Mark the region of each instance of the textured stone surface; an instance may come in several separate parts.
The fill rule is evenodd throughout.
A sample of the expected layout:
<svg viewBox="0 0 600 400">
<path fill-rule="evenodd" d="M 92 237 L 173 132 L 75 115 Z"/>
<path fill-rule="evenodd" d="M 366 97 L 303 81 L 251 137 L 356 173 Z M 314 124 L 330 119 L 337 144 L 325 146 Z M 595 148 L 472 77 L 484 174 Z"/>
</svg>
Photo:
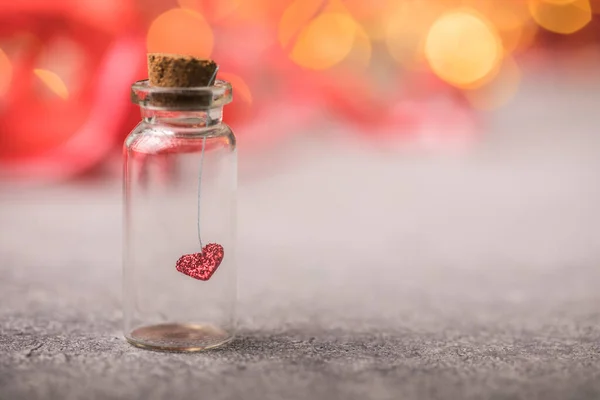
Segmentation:
<svg viewBox="0 0 600 400">
<path fill-rule="evenodd" d="M 42 334 L 24 334 L 11 340 L 8 359 L 3 356 L 1 382 L 3 399 L 101 398 L 161 399 L 168 398 L 265 399 L 348 398 L 467 399 L 495 398 L 540 399 L 597 399 L 600 393 L 600 372 L 598 368 L 598 332 L 563 331 L 568 337 L 541 336 L 534 334 L 505 335 L 499 334 L 475 335 L 420 334 L 401 332 L 390 334 L 351 334 L 347 332 L 319 332 L 312 336 L 289 333 L 278 335 L 256 332 L 245 334 L 227 348 L 200 354 L 166 354 L 136 350 L 98 325 L 79 323 L 97 333 L 47 330 Z"/>
<path fill-rule="evenodd" d="M 107 187 L 91 193 L 73 189 L 46 191 L 43 201 L 4 200 L 1 217 L 13 229 L 3 233 L 0 290 L 0 399 L 171 399 L 196 398 L 227 399 L 392 399 L 597 399 L 600 395 L 600 295 L 597 291 L 599 274 L 592 247 L 570 264 L 564 261 L 521 264 L 531 254 L 525 249 L 512 253 L 516 262 L 507 264 L 499 260 L 478 265 L 466 257 L 462 266 L 431 262 L 431 257 L 402 245 L 409 263 L 402 262 L 391 246 L 373 263 L 373 254 L 356 242 L 353 246 L 311 244 L 321 255 L 315 261 L 296 257 L 307 244 L 301 240 L 286 247 L 248 229 L 242 228 L 240 287 L 240 336 L 225 349 L 198 354 L 168 354 L 138 350 L 126 344 L 121 335 L 119 247 L 119 197 L 117 188 Z M 265 229 L 275 229 L 281 214 L 265 225 Z M 248 271 L 251 264 L 265 272 L 257 276 Z M 367 265 L 373 271 L 361 275 Z"/>
</svg>

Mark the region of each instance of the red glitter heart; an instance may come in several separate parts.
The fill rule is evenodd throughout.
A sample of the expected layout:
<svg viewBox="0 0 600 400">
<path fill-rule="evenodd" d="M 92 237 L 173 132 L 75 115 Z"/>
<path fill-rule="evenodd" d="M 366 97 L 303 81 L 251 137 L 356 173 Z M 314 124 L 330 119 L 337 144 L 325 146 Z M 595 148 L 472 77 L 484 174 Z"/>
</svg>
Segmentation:
<svg viewBox="0 0 600 400">
<path fill-rule="evenodd" d="M 211 243 L 204 246 L 201 253 L 186 254 L 180 257 L 176 264 L 176 269 L 180 272 L 193 278 L 204 281 L 209 280 L 221 263 L 224 256 L 224 251 L 223 246 L 215 243 Z"/>
</svg>

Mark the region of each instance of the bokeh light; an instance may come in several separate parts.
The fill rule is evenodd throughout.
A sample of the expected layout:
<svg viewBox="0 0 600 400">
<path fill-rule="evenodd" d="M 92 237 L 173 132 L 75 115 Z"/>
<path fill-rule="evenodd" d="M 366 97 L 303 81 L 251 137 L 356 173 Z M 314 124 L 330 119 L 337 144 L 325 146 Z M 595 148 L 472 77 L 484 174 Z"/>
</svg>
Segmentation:
<svg viewBox="0 0 600 400">
<path fill-rule="evenodd" d="M 35 69 L 34 74 L 45 84 L 48 89 L 62 99 L 65 100 L 69 97 L 69 93 L 66 85 L 62 79 L 55 73 L 51 71 L 44 69 Z"/>
<path fill-rule="evenodd" d="M 119 123 L 104 129 L 83 147 L 91 161 L 92 142 L 117 143 L 138 120 L 137 108 L 128 101 L 129 83 L 146 75 L 146 52 L 178 53 L 213 59 L 220 64 L 219 76 L 233 83 L 234 101 L 225 109 L 224 120 L 243 136 L 257 138 L 257 133 L 245 134 L 249 126 L 258 133 L 264 121 L 306 111 L 311 115 L 325 114 L 357 129 L 366 138 L 392 138 L 408 141 L 433 113 L 439 120 L 438 102 L 450 111 L 442 117 L 460 125 L 483 110 L 494 110 L 510 102 L 521 87 L 521 65 L 525 82 L 530 74 L 547 69 L 560 70 L 560 78 L 579 84 L 591 79 L 598 67 L 600 25 L 593 21 L 600 11 L 600 0 L 107 0 L 103 2 L 95 0 L 17 0 L 0 4 L 0 126 L 0 139 L 11 143 L 0 148 L 0 162 L 9 157 L 29 157 L 61 146 L 90 126 L 106 121 L 94 115 L 101 110 Z M 271 126 L 260 134 L 270 142 L 280 133 Z M 31 121 L 26 116 L 32 113 L 42 117 Z M 125 46 L 115 54 L 111 53 L 120 45 Z M 569 34 L 566 38 L 552 33 Z M 116 66 L 106 71 L 107 64 Z"/>
<path fill-rule="evenodd" d="M 35 59 L 35 66 L 40 69 L 50 71 L 59 77 L 62 81 L 69 89 L 69 97 L 77 96 L 82 89 L 89 74 L 90 62 L 85 53 L 85 49 L 82 44 L 72 39 L 65 35 L 60 35 L 48 40 L 40 49 Z"/>
<path fill-rule="evenodd" d="M 528 42 L 536 27 L 531 18 L 527 3 L 521 0 L 507 0 L 500 7 L 491 1 L 490 7 L 485 14 L 489 20 L 496 28 L 500 36 L 505 52 L 511 53 Z"/>
<path fill-rule="evenodd" d="M 423 52 L 425 35 L 431 25 L 439 15 L 443 12 L 443 8 L 441 4 L 432 2 L 425 2 L 418 0 L 408 0 L 397 4 L 384 19 L 385 31 L 385 43 L 390 54 L 400 65 L 410 69 L 421 67 L 425 64 L 425 60 Z"/>
<path fill-rule="evenodd" d="M 3 96 L 8 90 L 11 82 L 12 76 L 12 65 L 9 59 L 4 51 L 0 47 L 0 96 Z"/>
<path fill-rule="evenodd" d="M 571 34 L 585 27 L 592 19 L 592 13 L 590 4 L 588 0 L 529 0 L 529 6 L 532 17 L 540 26 L 549 31 L 561 34 Z"/>
<path fill-rule="evenodd" d="M 245 103 L 252 104 L 252 94 L 250 89 L 248 85 L 242 77 L 233 73 L 227 72 L 219 71 L 218 78 L 228 81 L 232 86 L 235 95 L 233 99 L 242 99 Z"/>
<path fill-rule="evenodd" d="M 350 11 L 353 16 L 361 20 L 370 18 L 379 17 L 384 13 L 388 11 L 393 2 L 392 0 L 371 0 L 367 1 L 363 0 L 342 0 L 343 5 L 346 9 Z"/>
<path fill-rule="evenodd" d="M 499 36 L 494 27 L 480 15 L 468 9 L 463 9 L 445 13 L 436 20 L 429 30 L 425 45 L 425 55 L 434 73 L 447 82 L 458 87 L 467 87 L 485 78 L 488 74 L 493 73 L 502 57 L 503 53 Z"/>
<path fill-rule="evenodd" d="M 290 4 L 293 0 L 240 0 L 240 1 L 231 19 L 230 23 L 249 22 L 263 24 L 270 24 L 279 21 L 283 12 Z"/>
<path fill-rule="evenodd" d="M 369 66 L 372 54 L 372 47 L 371 40 L 367 33 L 360 25 L 356 24 L 355 36 L 353 46 L 349 54 L 346 59 L 355 69 L 364 70 Z"/>
<path fill-rule="evenodd" d="M 177 8 L 165 12 L 156 18 L 152 23 L 149 29 L 147 37 L 147 48 L 149 52 L 157 52 L 185 54 L 203 58 L 209 58 L 213 50 L 214 42 L 213 33 L 211 28 L 201 14 L 195 11 L 189 9 Z"/>
<path fill-rule="evenodd" d="M 279 22 L 278 33 L 278 40 L 283 48 L 288 48 L 293 41 L 307 24 L 321 11 L 324 4 L 324 0 L 296 0 L 286 8 Z"/>
<path fill-rule="evenodd" d="M 516 1 L 512 0 L 508 0 L 500 6 L 496 3 L 491 3 L 491 8 L 486 14 L 487 17 L 500 31 L 517 29 L 531 20 L 531 17 L 526 3 L 521 0 Z"/>
<path fill-rule="evenodd" d="M 539 0 L 548 3 L 550 3 L 560 5 L 566 5 L 574 2 L 574 0 Z"/>
<path fill-rule="evenodd" d="M 514 45 L 510 39 L 505 39 L 505 36 L 502 37 L 506 52 L 514 52 L 525 51 L 533 45 L 536 39 L 538 33 L 540 29 L 536 23 L 533 20 L 523 25 L 519 33 L 518 42 Z"/>
<path fill-rule="evenodd" d="M 298 38 L 290 54 L 290 58 L 297 64 L 305 68 L 319 70 L 330 68 L 343 60 L 350 52 L 353 46 L 355 35 L 357 28 L 356 23 L 350 15 L 342 13 L 327 12 L 321 14 L 314 19 L 309 24 L 298 36 Z"/>
<path fill-rule="evenodd" d="M 341 0 L 342 5 L 360 24 L 364 29 L 366 34 L 373 40 L 385 40 L 386 26 L 382 22 L 394 7 L 395 3 L 398 3 L 394 0 L 371 0 L 367 1 L 363 0 Z"/>
</svg>

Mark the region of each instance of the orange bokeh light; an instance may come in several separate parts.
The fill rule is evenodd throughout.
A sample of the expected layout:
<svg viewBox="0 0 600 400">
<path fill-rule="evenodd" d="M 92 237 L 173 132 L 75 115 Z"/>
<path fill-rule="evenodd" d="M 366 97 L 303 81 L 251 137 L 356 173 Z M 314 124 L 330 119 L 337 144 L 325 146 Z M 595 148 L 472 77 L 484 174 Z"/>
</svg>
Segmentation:
<svg viewBox="0 0 600 400">
<path fill-rule="evenodd" d="M 358 69 L 366 69 L 369 65 L 371 59 L 372 51 L 372 46 L 371 41 L 368 35 L 365 31 L 361 26 L 357 24 L 353 46 L 348 56 L 347 55 L 347 60 Z"/>
<path fill-rule="evenodd" d="M 573 0 L 539 0 L 548 3 L 550 3 L 560 5 L 566 5 L 575 1 Z"/>
<path fill-rule="evenodd" d="M 562 34 L 571 34 L 585 27 L 592 19 L 592 12 L 589 0 L 571 0 L 558 2 L 558 0 L 529 0 L 529 8 L 532 16 L 538 25 L 549 31 Z"/>
<path fill-rule="evenodd" d="M 428 32 L 425 44 L 425 55 L 434 73 L 449 84 L 459 87 L 470 87 L 476 82 L 484 80 L 489 74 L 493 73 L 503 56 L 503 52 L 500 38 L 495 28 L 479 14 L 469 9 L 461 9 L 445 13 L 436 20 Z"/>
<path fill-rule="evenodd" d="M 178 8 L 169 10 L 160 15 L 152 22 L 147 35 L 147 48 L 149 52 L 157 52 L 183 54 L 190 55 L 202 58 L 209 58 L 212 52 L 214 44 L 213 31 L 201 14 L 189 9 Z"/>
<path fill-rule="evenodd" d="M 515 1 L 508 0 L 499 7 L 497 3 L 495 8 L 490 9 L 486 16 L 499 30 L 512 30 L 520 27 L 532 19 L 531 18 L 527 4 L 521 0 Z"/>
<path fill-rule="evenodd" d="M 243 79 L 238 75 L 232 73 L 219 71 L 218 78 L 229 82 L 233 89 L 234 94 L 234 98 L 241 98 L 245 103 L 250 104 L 252 103 L 252 95 L 251 91 L 249 87 Z"/>
<path fill-rule="evenodd" d="M 518 49 L 523 41 L 526 40 L 531 31 L 531 25 L 535 26 L 531 18 L 527 3 L 522 0 L 507 0 L 499 7 L 496 2 L 493 2 L 485 14 L 486 18 L 495 26 L 500 35 L 505 52 L 509 53 Z"/>
<path fill-rule="evenodd" d="M 65 100 L 68 98 L 69 94 L 67 87 L 63 80 L 55 73 L 51 71 L 44 69 L 35 69 L 34 74 L 55 94 L 62 99 Z"/>
<path fill-rule="evenodd" d="M 367 1 L 363 0 L 341 0 L 345 8 L 349 10 L 353 16 L 359 19 L 366 19 L 370 18 L 379 17 L 390 10 L 394 0 L 371 0 Z"/>
<path fill-rule="evenodd" d="M 407 68 L 411 69 L 420 67 L 425 64 L 425 60 L 423 52 L 425 35 L 430 26 L 435 20 L 444 10 L 441 4 L 433 2 L 425 2 L 418 0 L 408 0 L 400 3 L 384 18 L 385 34 L 385 40 L 387 48 L 390 54 L 398 63 Z"/>
<path fill-rule="evenodd" d="M 312 19 L 321 11 L 325 1 L 323 0 L 296 0 L 285 10 L 279 22 L 278 39 L 283 48 L 287 48 L 293 40 Z"/>
<path fill-rule="evenodd" d="M 389 15 L 393 10 L 398 0 L 340 0 L 341 6 L 355 18 L 365 30 L 370 39 L 379 40 L 385 40 L 385 24 L 383 23 L 387 15 Z"/>
<path fill-rule="evenodd" d="M 506 53 L 509 53 L 522 51 L 532 46 L 535 41 L 538 32 L 540 27 L 532 20 L 523 25 L 518 33 L 518 37 L 519 38 L 515 37 L 507 36 L 505 32 L 500 33 Z"/>
<path fill-rule="evenodd" d="M 255 23 L 271 23 L 279 20 L 284 11 L 292 2 L 292 0 L 240 0 L 231 20 L 231 23 L 242 21 L 245 22 L 251 21 Z"/>
<path fill-rule="evenodd" d="M 308 26 L 301 31 L 296 42 L 293 47 L 291 52 L 290 57 L 295 63 L 305 68 L 319 70 L 327 69 L 341 62 L 350 52 L 353 46 L 357 29 L 357 25 L 351 16 L 345 13 L 331 12 L 326 12 L 321 14 L 311 21 Z"/>
</svg>

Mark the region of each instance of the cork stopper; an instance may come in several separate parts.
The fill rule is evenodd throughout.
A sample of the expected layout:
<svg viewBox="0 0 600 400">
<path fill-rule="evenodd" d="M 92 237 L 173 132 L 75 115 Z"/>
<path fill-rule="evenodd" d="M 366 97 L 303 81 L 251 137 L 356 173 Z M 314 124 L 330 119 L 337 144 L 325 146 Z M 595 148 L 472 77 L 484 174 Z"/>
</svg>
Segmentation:
<svg viewBox="0 0 600 400">
<path fill-rule="evenodd" d="M 205 87 L 213 84 L 218 68 L 217 64 L 212 60 L 205 60 L 186 55 L 182 55 L 159 53 L 148 53 L 148 76 L 151 85 L 161 87 Z"/>
<path fill-rule="evenodd" d="M 212 60 L 200 59 L 192 56 L 161 53 L 148 53 L 148 76 L 150 85 L 155 87 L 174 88 L 207 87 L 213 85 L 215 80 L 218 69 L 218 65 Z M 200 106 L 211 100 L 204 94 L 193 94 L 181 92 L 175 93 L 158 93 L 153 95 L 152 100 L 153 105 L 161 107 L 170 107 L 177 106 L 190 107 L 197 103 Z"/>
</svg>

